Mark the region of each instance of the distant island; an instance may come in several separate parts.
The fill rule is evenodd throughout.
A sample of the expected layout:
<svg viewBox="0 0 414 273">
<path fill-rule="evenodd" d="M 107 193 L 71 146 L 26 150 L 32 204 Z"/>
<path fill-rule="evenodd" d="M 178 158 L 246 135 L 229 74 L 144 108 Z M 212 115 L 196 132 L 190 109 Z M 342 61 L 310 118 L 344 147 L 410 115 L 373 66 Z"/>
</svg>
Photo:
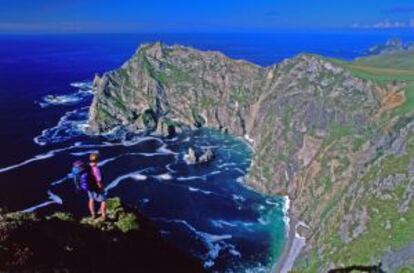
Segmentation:
<svg viewBox="0 0 414 273">
<path fill-rule="evenodd" d="M 169 46 L 159 43 L 141 45 L 135 54 L 118 69 L 95 78 L 94 83 L 95 96 L 90 109 L 89 130 L 94 133 L 102 133 L 121 125 L 133 131 L 142 130 L 166 134 L 203 127 L 211 127 L 245 138 L 252 146 L 255 152 L 247 180 L 247 184 L 264 193 L 288 196 L 291 201 L 290 214 L 290 237 L 285 253 L 278 262 L 278 269 L 284 272 L 293 268 L 294 272 L 326 272 L 333 269 L 366 266 L 390 272 L 405 272 L 413 269 L 414 250 L 414 209 L 413 203 L 414 163 L 414 62 L 412 44 L 403 44 L 395 40 L 370 50 L 371 54 L 386 53 L 362 58 L 349 62 L 308 54 L 303 54 L 268 67 L 263 67 L 241 60 L 233 60 L 218 52 L 202 51 L 177 45 Z"/>
<path fill-rule="evenodd" d="M 397 38 L 396 38 L 388 40 L 385 44 L 376 45 L 372 47 L 368 50 L 368 54 L 371 55 L 385 54 L 389 54 L 407 51 L 414 51 L 414 42 L 408 42 L 404 43 L 401 39 Z"/>
</svg>

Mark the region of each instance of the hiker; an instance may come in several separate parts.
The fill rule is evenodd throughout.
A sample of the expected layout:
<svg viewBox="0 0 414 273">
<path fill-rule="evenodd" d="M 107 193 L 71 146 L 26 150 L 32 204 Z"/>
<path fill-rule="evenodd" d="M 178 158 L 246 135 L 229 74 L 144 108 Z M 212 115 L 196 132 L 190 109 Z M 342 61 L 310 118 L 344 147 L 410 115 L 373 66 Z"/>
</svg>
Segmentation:
<svg viewBox="0 0 414 273">
<path fill-rule="evenodd" d="M 89 157 L 89 164 L 86 165 L 84 174 L 82 175 L 81 184 L 81 188 L 87 191 L 89 200 L 88 201 L 88 207 L 92 218 L 94 219 L 96 218 L 95 205 L 95 201 L 100 203 L 100 211 L 102 220 L 106 220 L 107 213 L 106 202 L 106 194 L 105 194 L 100 170 L 97 164 L 98 160 L 98 154 L 92 153 Z"/>
</svg>

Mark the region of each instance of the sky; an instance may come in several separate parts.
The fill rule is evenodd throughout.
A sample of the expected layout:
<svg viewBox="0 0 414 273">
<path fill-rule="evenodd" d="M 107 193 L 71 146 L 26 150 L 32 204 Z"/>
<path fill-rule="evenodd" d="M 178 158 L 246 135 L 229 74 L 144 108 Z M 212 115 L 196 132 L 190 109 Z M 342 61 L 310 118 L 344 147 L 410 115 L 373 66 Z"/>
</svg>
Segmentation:
<svg viewBox="0 0 414 273">
<path fill-rule="evenodd" d="M 212 31 L 255 30 L 341 28 L 383 29 L 402 28 L 414 30 L 414 0 L 408 0 L 262 0 L 113 0 L 0 0 L 0 32 L 103 32 L 114 33 L 152 31 Z"/>
</svg>

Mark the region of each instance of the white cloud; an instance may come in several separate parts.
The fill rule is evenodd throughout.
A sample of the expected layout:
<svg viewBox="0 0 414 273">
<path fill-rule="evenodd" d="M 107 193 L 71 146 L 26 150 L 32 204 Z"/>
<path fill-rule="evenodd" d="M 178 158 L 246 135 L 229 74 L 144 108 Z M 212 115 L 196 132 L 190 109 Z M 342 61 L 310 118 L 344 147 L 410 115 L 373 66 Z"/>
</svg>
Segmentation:
<svg viewBox="0 0 414 273">
<path fill-rule="evenodd" d="M 414 19 L 412 19 L 409 23 L 398 21 L 394 21 L 386 20 L 378 22 L 371 24 L 363 24 L 355 23 L 351 26 L 354 28 L 358 28 L 375 29 L 388 29 L 399 28 L 403 28 L 410 27 L 408 26 L 414 27 Z"/>
<path fill-rule="evenodd" d="M 374 25 L 374 28 L 401 28 L 406 27 L 406 24 L 402 22 L 394 21 L 396 22 L 384 21 L 382 22 L 380 22 Z"/>
</svg>

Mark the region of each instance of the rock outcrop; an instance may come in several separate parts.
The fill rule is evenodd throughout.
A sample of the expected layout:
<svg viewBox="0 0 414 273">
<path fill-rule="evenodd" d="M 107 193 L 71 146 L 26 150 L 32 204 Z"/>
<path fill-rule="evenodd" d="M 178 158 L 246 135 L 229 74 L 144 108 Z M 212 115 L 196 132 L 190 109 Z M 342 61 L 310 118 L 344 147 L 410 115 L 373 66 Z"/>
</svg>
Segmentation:
<svg viewBox="0 0 414 273">
<path fill-rule="evenodd" d="M 183 158 L 186 163 L 190 165 L 198 164 L 202 164 L 207 163 L 213 160 L 214 158 L 214 154 L 211 148 L 206 149 L 201 155 L 197 156 L 195 151 L 194 149 L 190 147 L 187 154 L 184 155 L 184 158 Z"/>
<path fill-rule="evenodd" d="M 184 155 L 184 161 L 189 165 L 193 165 L 197 163 L 197 159 L 194 149 L 190 148 L 189 147 L 188 153 Z"/>
<path fill-rule="evenodd" d="M 401 238 L 409 242 L 414 240 L 408 228 L 413 225 L 412 187 L 413 173 L 408 171 L 414 155 L 413 142 L 413 114 L 404 102 L 409 84 L 405 81 L 377 79 L 361 72 L 342 62 L 307 54 L 303 54 L 269 67 L 261 67 L 244 61 L 232 60 L 217 52 L 204 52 L 180 46 L 166 46 L 160 43 L 142 45 L 133 57 L 119 69 L 105 74 L 97 83 L 90 113 L 89 127 L 92 132 L 103 132 L 118 126 L 162 132 L 172 127 L 180 130 L 204 126 L 217 128 L 251 140 L 255 152 L 247 182 L 258 190 L 267 193 L 288 195 L 292 201 L 291 216 L 303 220 L 309 227 L 307 244 L 296 264 L 297 268 L 312 272 L 325 272 L 331 268 L 345 267 L 357 264 L 375 264 L 382 259 L 390 247 L 397 249 L 405 246 L 403 241 L 396 243 L 387 234 L 397 235 L 402 230 L 406 233 Z M 387 233 L 381 233 L 380 244 L 374 249 L 365 249 L 379 233 L 373 225 L 386 227 Z M 398 96 L 403 99 L 397 103 L 390 104 L 386 98 Z"/>
<path fill-rule="evenodd" d="M 79 220 L 67 213 L 59 212 L 49 216 L 41 216 L 31 213 L 0 213 L 0 272 L 8 273 L 39 272 L 66 272 L 70 273 L 87 272 L 146 272 L 150 273 L 185 272 L 204 272 L 202 266 L 196 259 L 185 254 L 162 239 L 158 230 L 153 224 L 133 208 L 128 208 L 122 205 L 118 199 L 109 199 L 108 204 L 108 216 L 109 220 L 105 222 L 87 219 Z"/>
</svg>

